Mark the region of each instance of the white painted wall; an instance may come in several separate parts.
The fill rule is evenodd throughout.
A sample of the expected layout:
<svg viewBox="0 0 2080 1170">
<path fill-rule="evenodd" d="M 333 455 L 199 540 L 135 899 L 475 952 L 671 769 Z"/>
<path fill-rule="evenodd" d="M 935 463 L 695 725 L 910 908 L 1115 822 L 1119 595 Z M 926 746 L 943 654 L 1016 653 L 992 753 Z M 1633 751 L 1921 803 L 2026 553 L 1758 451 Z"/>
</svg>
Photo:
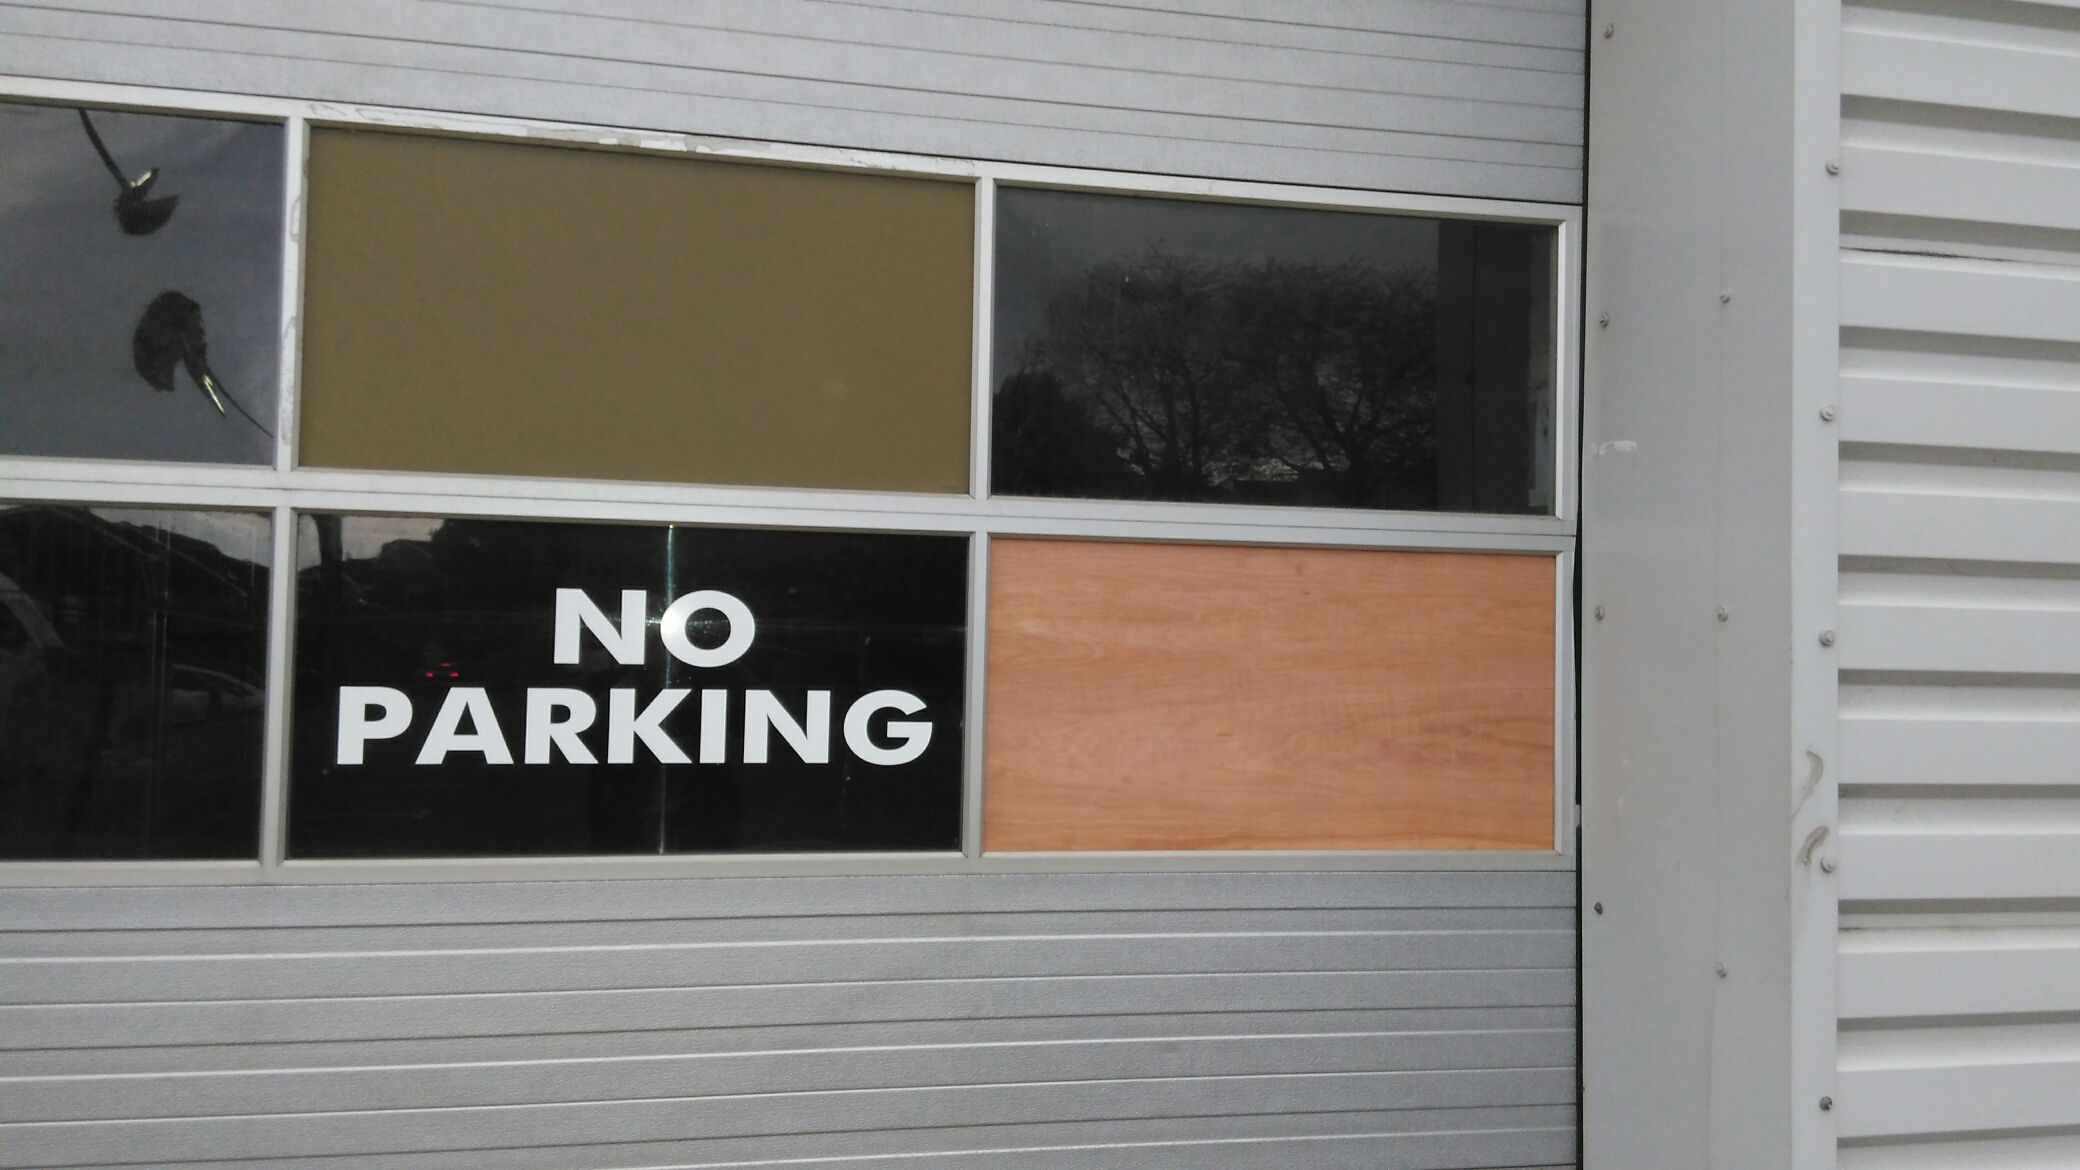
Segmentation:
<svg viewBox="0 0 2080 1170">
<path fill-rule="evenodd" d="M 1842 10 L 1841 359 L 1842 880 L 1839 1037 L 1841 1165 L 1862 1170 L 1951 1167 L 2043 1167 L 2080 1165 L 2080 15 L 2069 4 L 1853 3 Z"/>
<path fill-rule="evenodd" d="M 1584 1060 L 1585 1164 L 1598 1170 L 1822 1168 L 1834 1159 L 1835 785 L 1835 618 L 1835 424 L 1821 415 L 1836 391 L 1837 182 L 1825 165 L 1836 149 L 1837 15 L 1832 5 L 1736 0 L 1603 0 L 1593 12 L 1587 222 L 1583 530 L 1582 733 Z"/>
</svg>

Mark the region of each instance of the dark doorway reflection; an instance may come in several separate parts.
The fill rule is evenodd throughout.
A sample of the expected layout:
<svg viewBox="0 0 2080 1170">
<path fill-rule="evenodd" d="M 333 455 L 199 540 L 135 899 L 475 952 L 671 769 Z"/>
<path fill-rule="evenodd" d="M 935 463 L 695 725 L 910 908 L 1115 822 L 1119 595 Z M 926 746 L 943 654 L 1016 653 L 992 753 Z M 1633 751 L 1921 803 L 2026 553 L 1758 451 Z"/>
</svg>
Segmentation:
<svg viewBox="0 0 2080 1170">
<path fill-rule="evenodd" d="M 552 855 L 754 851 L 950 850 L 959 848 L 967 552 L 964 538 L 456 519 L 325 515 L 301 519 L 289 843 L 292 857 Z M 728 654 L 737 623 L 723 610 L 706 606 L 675 622 L 669 603 L 696 591 L 720 591 L 751 614 L 750 642 L 728 663 L 686 662 L 669 649 L 663 631 L 683 628 L 690 654 Z M 582 591 L 599 628 L 572 620 L 568 661 L 559 661 L 559 590 Z M 876 761 L 853 746 L 857 731 L 870 757 L 897 744 L 911 720 L 931 724 L 914 758 Z M 454 751 L 441 739 L 442 711 L 482 702 L 447 724 L 471 738 Z M 915 714 L 873 705 L 872 694 L 900 690 L 922 704 Z M 642 591 L 639 626 L 622 627 L 624 591 Z M 569 740 L 549 740 L 547 726 L 576 719 Z M 863 727 L 848 730 L 847 714 L 864 702 Z M 755 705 L 760 752 L 746 738 Z M 655 706 L 649 739 L 634 724 Z"/>
<path fill-rule="evenodd" d="M 284 129 L 275 124 L 0 102 L 0 414 L 0 454 L 264 463 L 273 459 L 279 363 Z"/>
<path fill-rule="evenodd" d="M 269 520 L 241 513 L 0 504 L 0 856 L 9 859 L 230 859 L 256 856 L 260 799 L 267 627 Z"/>
<path fill-rule="evenodd" d="M 1009 188 L 999 193 L 991 488 L 1002 494 L 1512 513 L 1551 512 L 1555 482 L 1553 240 L 1551 228 Z"/>
</svg>

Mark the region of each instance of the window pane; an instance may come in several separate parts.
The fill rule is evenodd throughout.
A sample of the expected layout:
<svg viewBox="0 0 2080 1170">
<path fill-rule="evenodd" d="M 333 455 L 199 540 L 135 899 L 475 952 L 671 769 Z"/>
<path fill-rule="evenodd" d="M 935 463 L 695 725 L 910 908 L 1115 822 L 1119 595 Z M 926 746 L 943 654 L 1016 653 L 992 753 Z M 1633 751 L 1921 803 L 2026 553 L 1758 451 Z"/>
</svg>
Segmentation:
<svg viewBox="0 0 2080 1170">
<path fill-rule="evenodd" d="M 607 479 L 942 492 L 967 491 L 974 197 L 966 184 L 533 145 L 337 130 L 313 132 L 301 437 L 305 465 Z"/>
<path fill-rule="evenodd" d="M 1555 780 L 1555 564 L 1552 556 L 997 539 L 991 545 L 984 847 L 991 851 L 1317 849 L 1553 849 Z"/>
<path fill-rule="evenodd" d="M 299 857 L 958 849 L 960 827 L 966 552 L 965 538 L 358 516 L 308 516 L 301 519 L 290 852 Z"/>
<path fill-rule="evenodd" d="M 0 412 L 0 454 L 271 463 L 279 365 L 283 131 L 279 125 L 0 103 Z"/>
<path fill-rule="evenodd" d="M 269 520 L 251 514 L 0 504 L 0 859 L 254 858 L 257 850 L 269 582 Z"/>
<path fill-rule="evenodd" d="M 1551 512 L 1554 486 L 1553 231 L 1539 227 L 1005 188 L 997 199 L 992 490 L 1004 494 L 1514 513 Z"/>
</svg>

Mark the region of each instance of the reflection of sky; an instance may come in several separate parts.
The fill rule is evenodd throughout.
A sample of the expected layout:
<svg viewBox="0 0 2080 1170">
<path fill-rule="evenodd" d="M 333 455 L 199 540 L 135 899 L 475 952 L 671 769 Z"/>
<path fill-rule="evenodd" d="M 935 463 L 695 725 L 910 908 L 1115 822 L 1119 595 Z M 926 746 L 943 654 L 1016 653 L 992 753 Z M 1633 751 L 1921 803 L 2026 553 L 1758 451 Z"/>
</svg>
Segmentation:
<svg viewBox="0 0 2080 1170">
<path fill-rule="evenodd" d="M 1213 262 L 1282 260 L 1333 262 L 1364 259 L 1389 270 L 1415 268 L 1435 275 L 1437 263 L 1437 221 L 1406 216 L 1252 206 L 1050 190 L 999 188 L 997 236 L 992 386 L 1013 371 L 1027 339 L 1044 328 L 1046 305 L 1053 295 L 1091 266 L 1111 261 L 1140 259 L 1158 244 L 1166 253 Z"/>
<path fill-rule="evenodd" d="M 249 563 L 265 565 L 270 559 L 269 523 L 266 517 L 256 513 L 132 508 L 88 507 L 83 510 L 103 521 L 162 530 L 208 543 L 230 558 Z M 66 507 L 56 503 L 0 505 L 0 515 L 26 508 Z"/>
<path fill-rule="evenodd" d="M 344 558 L 348 560 L 361 560 L 375 557 L 385 545 L 397 540 L 427 542 L 446 520 L 435 517 L 353 516 L 341 526 Z M 300 518 L 296 551 L 298 572 L 320 564 L 316 524 L 308 517 Z"/>
<path fill-rule="evenodd" d="M 232 396 L 271 430 L 276 417 L 283 134 L 279 126 L 95 110 L 93 121 L 110 152 L 131 177 L 158 167 L 153 196 L 179 195 L 180 205 L 159 232 L 141 237 L 123 234 L 112 209 L 119 187 L 101 163 L 73 108 L 0 104 L 0 447 L 9 454 L 154 458 L 240 462 L 270 462 L 273 442 L 233 410 L 222 416 L 178 368 L 173 393 L 159 393 L 136 372 L 131 355 L 131 335 L 147 303 L 165 289 L 181 291 L 201 305 L 211 367 Z"/>
<path fill-rule="evenodd" d="M 209 543 L 227 556 L 244 562 L 264 565 L 270 560 L 269 523 L 265 517 L 249 513 L 162 510 L 131 508 L 92 508 L 91 513 L 104 520 L 160 529 Z"/>
</svg>

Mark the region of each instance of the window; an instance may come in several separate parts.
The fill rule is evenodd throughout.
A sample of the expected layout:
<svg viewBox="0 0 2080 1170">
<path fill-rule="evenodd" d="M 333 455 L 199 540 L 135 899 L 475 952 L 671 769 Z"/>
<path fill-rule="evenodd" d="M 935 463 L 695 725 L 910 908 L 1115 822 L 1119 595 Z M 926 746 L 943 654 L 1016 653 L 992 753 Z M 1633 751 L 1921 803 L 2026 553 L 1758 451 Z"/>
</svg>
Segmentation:
<svg viewBox="0 0 2080 1170">
<path fill-rule="evenodd" d="M 1553 232 L 1524 225 L 1143 198 L 1069 191 L 1006 189 L 999 194 L 993 423 L 993 488 L 1003 494 L 1515 513 L 1552 511 L 1554 500 Z"/>
<path fill-rule="evenodd" d="M 299 522 L 295 710 L 288 848 L 291 857 L 532 855 L 689 852 L 956 851 L 960 848 L 966 546 L 958 537 L 306 514 Z"/>
<path fill-rule="evenodd" d="M 0 637 L 0 859 L 251 858 L 258 842 L 270 567 L 267 517 L 247 513 L 93 508 L 50 504 L 0 505 L 0 604 L 10 636 Z"/>
<path fill-rule="evenodd" d="M 227 100 L 235 118 L 0 103 L 0 234 L 68 311 L 0 308 L 29 344 L 0 348 L 0 736 L 0 861 L 213 861 L 216 881 L 466 872 L 494 876 L 730 864 L 771 872 L 1229 866 L 1569 865 L 1560 795 L 1568 764 L 1572 216 L 1552 208 L 1077 173 L 1022 166 L 685 141 L 644 151 L 522 139 L 485 122 L 406 132 L 380 112 Z"/>
<path fill-rule="evenodd" d="M 322 128 L 313 132 L 301 458 L 305 465 L 488 474 L 939 492 L 966 491 L 974 201 L 968 186 L 922 179 L 739 165 L 637 154 Z"/>
<path fill-rule="evenodd" d="M 277 398 L 284 156 L 281 125 L 64 107 L 0 103 L 0 256 L 6 256 L 0 332 L 0 454 L 255 463 L 274 460 Z"/>
</svg>

